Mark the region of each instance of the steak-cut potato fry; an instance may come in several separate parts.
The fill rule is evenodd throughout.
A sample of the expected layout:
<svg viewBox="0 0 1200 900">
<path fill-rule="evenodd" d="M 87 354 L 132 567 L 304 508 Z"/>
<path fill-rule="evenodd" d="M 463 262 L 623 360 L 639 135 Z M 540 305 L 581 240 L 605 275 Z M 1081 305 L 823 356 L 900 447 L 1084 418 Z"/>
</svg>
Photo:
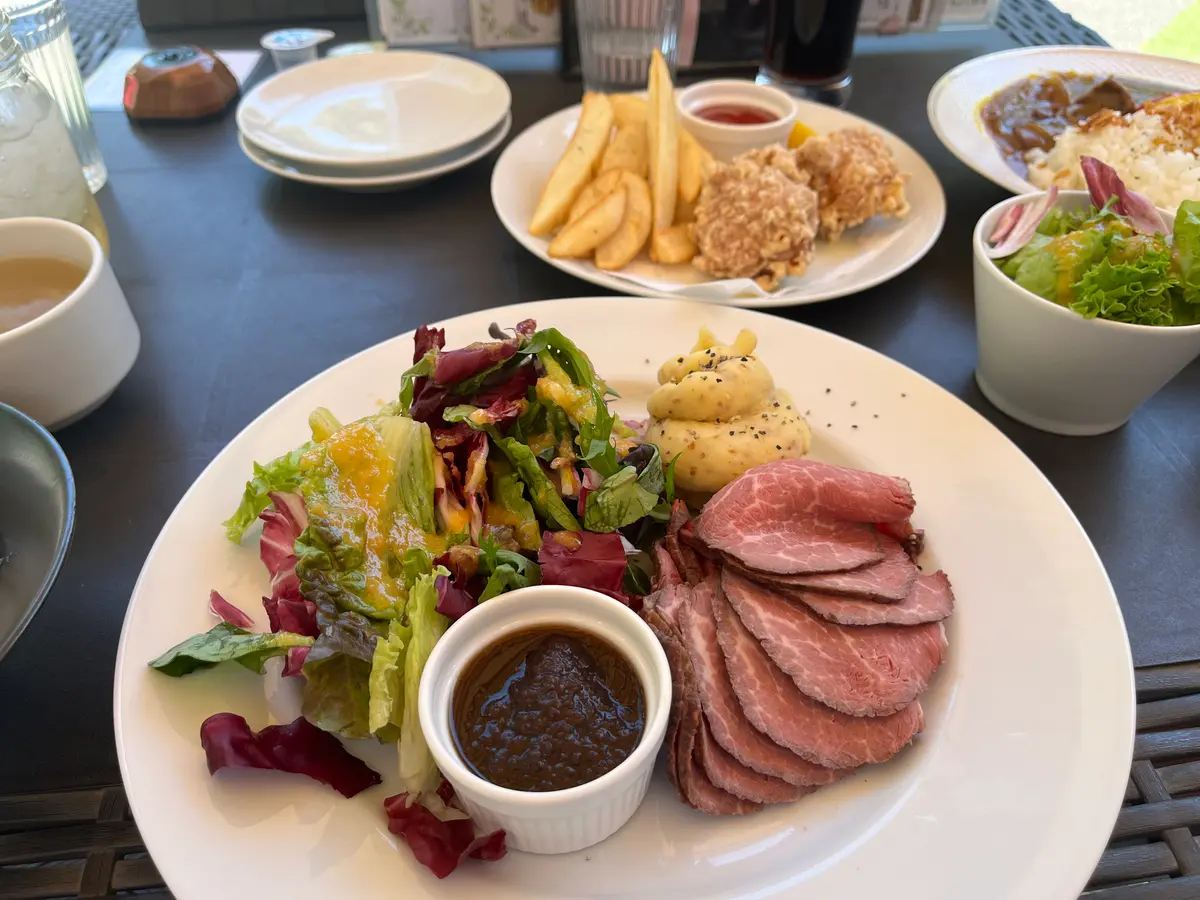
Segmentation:
<svg viewBox="0 0 1200 900">
<path fill-rule="evenodd" d="M 688 232 L 688 226 L 680 224 L 655 232 L 651 240 L 651 258 L 656 262 L 663 264 L 675 264 L 691 262 L 697 252 L 697 248 Z"/>
<path fill-rule="evenodd" d="M 650 171 L 653 214 L 653 229 L 655 233 L 670 228 L 674 221 L 678 184 L 678 126 L 673 87 L 665 61 L 658 49 L 652 53 L 650 86 L 650 137 L 651 159 Z"/>
<path fill-rule="evenodd" d="M 573 203 L 592 177 L 607 146 L 613 124 L 613 109 L 606 95 L 588 92 L 584 94 L 580 120 L 566 149 L 552 171 L 540 197 L 529 227 L 530 234 L 545 235 L 564 222 Z"/>
<path fill-rule="evenodd" d="M 567 220 L 568 224 L 574 222 L 616 188 L 620 182 L 620 171 L 612 170 L 601 175 L 584 187 L 571 208 Z"/>
<path fill-rule="evenodd" d="M 646 121 L 624 125 L 618 125 L 614 136 L 603 156 L 600 166 L 600 172 L 606 172 L 613 169 L 625 169 L 643 178 L 648 177 L 649 165 L 649 149 Z"/>
<path fill-rule="evenodd" d="M 603 242 L 615 233 L 623 221 L 626 205 L 626 188 L 619 184 L 616 189 L 601 200 L 578 219 L 561 230 L 548 247 L 548 255 L 555 258 L 579 258 L 588 256 Z"/>
<path fill-rule="evenodd" d="M 606 270 L 622 269 L 637 256 L 646 242 L 651 230 L 652 212 L 650 189 L 645 179 L 627 171 L 621 171 L 621 183 L 626 192 L 625 215 L 617 231 L 597 247 L 594 260 L 597 267 Z"/>
<path fill-rule="evenodd" d="M 614 110 L 615 122 L 618 128 L 633 124 L 645 124 L 648 117 L 648 103 L 645 98 L 632 94 L 611 94 L 609 98 Z"/>
<path fill-rule="evenodd" d="M 704 169 L 705 165 L 712 157 L 686 129 L 681 128 L 679 132 L 679 167 L 678 184 L 680 200 L 690 203 L 695 202 L 703 185 Z"/>
<path fill-rule="evenodd" d="M 691 223 L 695 221 L 695 216 L 696 202 L 691 201 L 687 201 L 681 198 L 677 203 L 676 210 L 675 225 Z"/>
</svg>

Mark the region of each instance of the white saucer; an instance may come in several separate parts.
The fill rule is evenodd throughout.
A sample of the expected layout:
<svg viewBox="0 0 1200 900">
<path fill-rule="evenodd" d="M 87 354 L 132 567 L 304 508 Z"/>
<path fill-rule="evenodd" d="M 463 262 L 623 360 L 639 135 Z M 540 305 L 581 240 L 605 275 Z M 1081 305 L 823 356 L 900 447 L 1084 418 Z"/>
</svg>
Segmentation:
<svg viewBox="0 0 1200 900">
<path fill-rule="evenodd" d="M 463 58 L 436 53 L 408 51 L 333 57 L 285 70 L 259 84 L 244 97 L 237 110 L 238 130 L 266 152 L 293 162 L 348 168 L 410 164 L 455 150 L 495 129 L 509 112 L 512 97 L 505 80 L 489 68 Z"/>
<path fill-rule="evenodd" d="M 244 134 L 239 134 L 239 146 L 250 161 L 267 171 L 282 178 L 309 184 L 355 192 L 382 192 L 415 187 L 462 168 L 482 158 L 502 143 L 511 129 L 512 119 L 509 113 L 498 126 L 480 138 L 453 152 L 440 155 L 417 165 L 390 167 L 369 167 L 346 170 L 294 162 L 278 157 L 259 146 Z M 339 175 L 338 171 L 355 173 Z"/>
</svg>

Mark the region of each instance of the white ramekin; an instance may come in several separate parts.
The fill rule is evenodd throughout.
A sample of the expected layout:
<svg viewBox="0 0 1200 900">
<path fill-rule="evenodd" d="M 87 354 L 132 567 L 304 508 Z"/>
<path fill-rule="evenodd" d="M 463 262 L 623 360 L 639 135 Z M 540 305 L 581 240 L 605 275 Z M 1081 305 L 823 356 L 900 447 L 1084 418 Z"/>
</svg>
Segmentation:
<svg viewBox="0 0 1200 900">
<path fill-rule="evenodd" d="M 1084 318 L 1070 309 L 1046 300 L 1015 284 L 985 253 L 987 237 L 1008 208 L 1030 200 L 1027 195 L 1011 198 L 993 207 L 980 218 L 973 235 L 974 277 L 978 356 L 975 379 L 986 398 L 1010 417 L 1038 429 L 1064 435 L 1085 436 L 1106 433 L 1123 425 L 1141 403 L 1153 395 L 1200 353 L 1200 326 L 1147 326 Z M 1056 206 L 1072 210 L 1091 205 L 1086 191 L 1061 191 Z"/>
<path fill-rule="evenodd" d="M 671 702 L 671 676 L 665 653 L 649 627 L 627 607 L 603 594 L 576 587 L 545 585 L 516 590 L 484 602 L 456 622 L 437 643 L 423 670 L 418 699 L 420 724 L 437 765 L 481 831 L 505 829 L 509 848 L 542 854 L 574 852 L 603 840 L 623 826 L 643 801 L 665 733 Z M 560 625 L 597 634 L 618 649 L 633 666 L 643 686 L 645 701 L 645 726 L 641 741 L 626 760 L 600 778 L 571 789 L 548 792 L 522 792 L 494 785 L 469 771 L 456 750 L 451 733 L 451 705 L 460 672 L 475 656 L 511 632 L 547 625 Z"/>
<path fill-rule="evenodd" d="M 0 400 L 13 406 L 51 430 L 62 427 L 89 413 L 110 396 L 132 367 L 140 349 L 140 330 L 97 238 L 78 225 L 57 219 L 31 217 L 0 220 L 0 256 L 52 256 L 77 264 L 88 272 L 82 283 L 66 299 L 36 319 L 0 335 Z"/>
<path fill-rule="evenodd" d="M 730 79 L 716 79 L 699 82 L 677 92 L 676 101 L 683 125 L 716 159 L 727 162 L 743 152 L 773 144 L 786 144 L 796 116 L 795 103 L 791 97 L 779 89 L 746 80 Z M 779 117 L 776 121 L 752 125 L 740 125 L 712 122 L 699 117 L 694 113 L 703 107 L 724 104 L 753 106 L 774 113 Z"/>
</svg>

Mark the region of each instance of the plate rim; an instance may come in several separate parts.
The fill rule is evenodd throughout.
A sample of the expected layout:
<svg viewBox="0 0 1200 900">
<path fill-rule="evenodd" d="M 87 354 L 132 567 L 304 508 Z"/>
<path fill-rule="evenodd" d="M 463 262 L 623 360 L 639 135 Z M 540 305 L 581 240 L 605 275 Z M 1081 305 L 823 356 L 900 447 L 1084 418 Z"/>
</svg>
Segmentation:
<svg viewBox="0 0 1200 900">
<path fill-rule="evenodd" d="M 858 124 L 910 151 L 924 166 L 936 187 L 937 224 L 919 250 L 901 265 L 884 270 L 882 275 L 874 271 L 866 278 L 846 287 L 834 287 L 807 297 L 749 297 L 715 298 L 678 292 L 665 293 L 582 264 L 579 260 L 552 258 L 544 251 L 522 223 L 518 223 L 502 210 L 497 198 L 501 171 L 515 144 L 528 132 L 543 125 L 551 119 L 581 110 L 581 103 L 555 110 L 521 130 L 500 155 L 493 169 L 490 192 L 494 212 L 506 230 L 523 248 L 542 261 L 572 276 L 618 293 L 655 299 L 677 299 L 756 310 L 805 306 L 854 295 L 878 286 L 903 274 L 927 256 L 943 233 L 947 216 L 945 191 L 935 170 L 915 148 L 889 130 L 853 113 L 843 110 L 837 111 L 856 120 Z M 817 107 L 824 111 L 829 107 L 796 98 L 797 117 L 802 118 L 804 108 Z"/>
<path fill-rule="evenodd" d="M 1127 701 L 1119 711 L 1127 731 L 1124 758 L 1132 760 L 1136 730 L 1136 689 L 1129 636 L 1116 593 L 1098 550 L 1071 507 L 1032 459 L 1009 437 L 957 395 L 910 366 L 874 348 L 806 323 L 785 320 L 790 324 L 836 344 L 847 345 L 890 363 L 940 396 L 951 401 L 980 422 L 1001 445 L 1016 453 L 1028 468 L 1029 476 L 1050 492 L 1089 553 L 1103 579 L 1121 642 L 1121 687 Z M 301 391 L 383 345 L 404 340 L 412 335 L 413 329 L 385 338 L 346 357 L 288 390 L 237 432 L 198 473 L 164 522 L 147 555 L 133 587 L 123 620 L 114 669 L 113 692 L 113 724 L 119 765 L 131 811 L 136 821 L 141 800 L 131 788 L 129 761 L 122 728 L 121 682 L 127 665 L 143 665 L 128 658 L 126 651 L 138 595 L 153 557 L 160 552 L 168 528 L 176 521 L 208 472 L 230 451 L 231 447 Z M 1070 861 L 1058 867 L 1061 877 L 1077 886 L 1073 897 L 1083 890 L 1111 837 L 1111 826 L 1121 808 L 1128 775 L 1128 763 L 1111 775 L 1111 783 L 1101 789 L 1109 791 L 1110 815 L 1101 820 L 1090 836 L 1087 850 L 1077 842 L 1073 852 L 1063 853 Z M 537 309 L 564 303 L 593 303 L 632 299 L 603 296 L 577 296 L 525 302 L 467 312 L 435 323 L 440 327 L 481 315 L 497 315 L 510 308 Z M 763 329 L 779 322 L 778 317 L 762 311 L 742 310 L 738 313 L 752 315 Z M 697 301 L 681 298 L 663 298 L 674 300 L 682 307 L 701 307 Z M 144 835 L 147 849 L 160 838 L 151 829 Z M 185 880 L 172 885 L 164 870 L 163 877 L 173 891 L 187 885 Z M 1114 701 L 1105 706 L 1111 713 L 1119 712 Z"/>
<path fill-rule="evenodd" d="M 281 169 L 258 157 L 247 144 L 253 145 L 253 141 L 239 131 L 238 136 L 239 147 L 248 160 L 263 170 L 280 178 L 306 184 L 337 189 L 351 190 L 369 188 L 401 186 L 428 181 L 461 169 L 479 160 L 497 148 L 510 133 L 512 125 L 511 110 L 491 137 L 484 136 L 487 141 L 466 155 L 427 169 L 382 176 L 373 176 L 360 178 L 323 176 L 313 175 L 294 170 Z"/>
<path fill-rule="evenodd" d="M 326 68 L 361 66 L 364 60 L 394 59 L 399 57 L 447 60 L 473 70 L 494 81 L 502 90 L 505 100 L 494 117 L 478 120 L 478 130 L 463 140 L 455 139 L 445 144 L 414 155 L 384 154 L 352 160 L 285 148 L 283 144 L 276 144 L 274 149 L 255 139 L 266 150 L 285 159 L 311 164 L 352 169 L 358 166 L 384 166 L 393 164 L 418 163 L 428 158 L 448 153 L 482 137 L 499 125 L 506 115 L 511 115 L 512 95 L 510 86 L 502 75 L 489 67 L 463 56 L 418 49 L 395 49 L 382 53 L 327 56 L 312 62 L 275 72 L 255 85 L 239 99 L 235 113 L 235 121 L 239 134 L 247 133 L 243 116 L 244 107 L 270 85 L 295 74 L 298 70 L 319 66 Z"/>
<path fill-rule="evenodd" d="M 1006 166 L 1004 179 L 987 171 L 956 142 L 949 138 L 937 109 L 945 94 L 951 89 L 952 83 L 962 72 L 983 67 L 998 59 L 1007 59 L 1031 56 L 1051 56 L 1066 52 L 1079 53 L 1091 56 L 1158 61 L 1175 66 L 1190 67 L 1195 69 L 1200 87 L 1200 63 L 1161 55 L 1096 46 L 1063 44 L 1032 47 L 1018 47 L 982 55 L 962 62 L 941 75 L 931 88 L 926 100 L 926 115 L 932 129 L 940 142 L 957 160 L 982 177 L 1015 195 L 1043 191 Z M 972 112 L 972 124 L 978 124 L 977 112 Z"/>
</svg>

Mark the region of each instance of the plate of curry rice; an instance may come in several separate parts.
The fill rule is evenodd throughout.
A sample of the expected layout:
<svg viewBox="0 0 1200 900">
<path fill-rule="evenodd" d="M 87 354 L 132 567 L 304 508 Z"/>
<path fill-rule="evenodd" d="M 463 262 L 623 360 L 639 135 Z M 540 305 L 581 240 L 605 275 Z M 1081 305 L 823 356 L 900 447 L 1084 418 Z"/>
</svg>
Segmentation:
<svg viewBox="0 0 1200 900">
<path fill-rule="evenodd" d="M 932 88 L 926 105 L 931 126 L 944 145 L 962 162 L 992 182 L 1015 193 L 1027 193 L 1045 187 L 1030 180 L 1028 162 L 1051 153 L 1059 136 L 1069 129 L 1085 129 L 1134 115 L 1143 105 L 1166 96 L 1200 91 L 1200 63 L 1108 48 L 1063 46 L 1029 48 L 995 53 L 969 61 L 945 73 Z M 1054 179 L 1062 187 L 1070 187 L 1071 172 Z M 1195 153 L 1195 140 L 1185 150 Z"/>
</svg>

